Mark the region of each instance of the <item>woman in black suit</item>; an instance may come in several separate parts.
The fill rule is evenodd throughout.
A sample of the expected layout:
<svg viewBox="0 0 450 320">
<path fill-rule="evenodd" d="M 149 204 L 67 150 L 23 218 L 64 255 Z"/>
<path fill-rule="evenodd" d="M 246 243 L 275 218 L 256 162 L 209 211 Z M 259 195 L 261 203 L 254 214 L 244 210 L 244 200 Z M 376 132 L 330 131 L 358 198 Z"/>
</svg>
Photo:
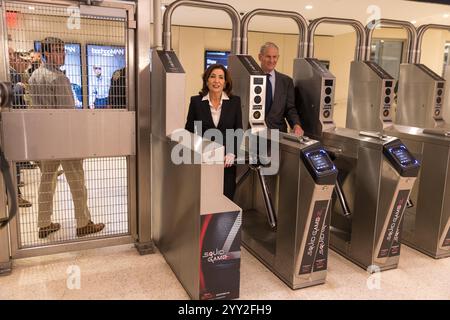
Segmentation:
<svg viewBox="0 0 450 320">
<path fill-rule="evenodd" d="M 224 195 L 233 200 L 236 184 L 236 167 L 233 163 L 237 153 L 238 143 L 238 139 L 235 139 L 233 146 L 229 140 L 227 146 L 226 129 L 242 129 L 242 118 L 240 98 L 232 95 L 232 85 L 231 78 L 226 68 L 220 64 L 214 64 L 207 68 L 203 76 L 203 87 L 197 96 L 191 97 L 186 125 L 185 129 L 193 133 L 203 136 L 208 129 L 216 129 L 220 131 L 222 135 L 225 148 L 224 168 Z M 201 126 L 194 126 L 194 121 L 201 121 Z"/>
</svg>

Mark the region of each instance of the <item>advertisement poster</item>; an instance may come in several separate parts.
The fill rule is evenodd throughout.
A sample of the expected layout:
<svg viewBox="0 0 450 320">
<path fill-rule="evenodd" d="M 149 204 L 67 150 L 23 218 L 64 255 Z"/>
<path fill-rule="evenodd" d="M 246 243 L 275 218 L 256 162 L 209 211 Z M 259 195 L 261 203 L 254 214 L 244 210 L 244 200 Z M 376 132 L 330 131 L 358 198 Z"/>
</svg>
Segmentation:
<svg viewBox="0 0 450 320">
<path fill-rule="evenodd" d="M 201 217 L 200 254 L 200 300 L 221 299 L 233 299 L 239 297 L 240 277 L 240 253 L 242 214 L 238 211 L 234 212 L 226 212 L 203 215 Z"/>
<path fill-rule="evenodd" d="M 228 63 L 227 59 L 230 52 L 228 51 L 212 51 L 206 50 L 205 53 L 205 71 L 210 65 L 215 64 L 221 64 L 227 67 Z"/>
<path fill-rule="evenodd" d="M 88 104 L 90 109 L 99 109 L 106 108 L 108 104 L 108 98 L 111 81 L 113 74 L 126 66 L 126 52 L 125 47 L 121 46 L 89 45 L 86 46 L 87 62 L 88 90 Z"/>
</svg>

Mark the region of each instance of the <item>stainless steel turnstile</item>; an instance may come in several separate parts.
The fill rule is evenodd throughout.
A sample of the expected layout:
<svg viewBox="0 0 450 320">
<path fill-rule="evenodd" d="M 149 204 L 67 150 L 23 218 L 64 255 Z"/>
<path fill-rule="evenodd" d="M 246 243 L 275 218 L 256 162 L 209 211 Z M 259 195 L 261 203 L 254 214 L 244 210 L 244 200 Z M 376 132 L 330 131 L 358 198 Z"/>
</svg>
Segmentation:
<svg viewBox="0 0 450 320">
<path fill-rule="evenodd" d="M 330 243 L 330 247 L 365 269 L 376 264 L 381 270 L 396 268 L 400 257 L 400 238 L 401 222 L 408 198 L 417 175 L 418 167 L 417 161 L 399 139 L 374 133 L 335 127 L 333 119 L 333 108 L 336 79 L 319 61 L 313 58 L 313 43 L 314 31 L 320 23 L 334 23 L 350 25 L 354 27 L 357 33 L 356 60 L 360 60 L 364 55 L 365 37 L 364 27 L 357 21 L 345 19 L 321 18 L 313 21 L 309 27 L 309 47 L 308 58 L 296 60 L 294 66 L 294 82 L 298 107 L 303 129 L 314 138 L 319 139 L 330 154 L 339 171 L 332 211 Z"/>
<path fill-rule="evenodd" d="M 450 139 L 449 131 L 450 127 L 443 117 L 443 108 L 444 96 L 448 95 L 445 90 L 445 80 L 432 71 L 420 62 L 421 43 L 425 31 L 431 28 L 441 28 L 448 29 L 448 26 L 430 25 L 425 25 L 416 30 L 409 22 L 386 20 L 381 19 L 380 23 L 399 25 L 405 27 L 408 31 L 409 40 L 408 61 L 400 66 L 400 73 L 398 89 L 398 100 L 396 125 L 385 126 L 385 132 L 397 136 L 402 139 L 409 149 L 421 162 L 420 174 L 411 195 L 411 204 L 406 211 L 403 231 L 402 242 L 434 258 L 441 258 L 450 256 L 450 204 L 447 200 L 450 194 L 448 183 L 448 172 L 450 165 Z"/>
<path fill-rule="evenodd" d="M 224 147 L 185 130 L 184 105 L 185 72 L 177 56 L 171 49 L 171 21 L 174 10 L 182 5 L 222 10 L 229 14 L 233 22 L 233 33 L 238 34 L 240 30 L 240 16 L 230 5 L 199 1 L 181 1 L 174 2 L 167 7 L 164 16 L 164 50 L 152 50 L 152 95 L 151 111 L 152 129 L 152 203 L 153 235 L 155 243 L 185 289 L 192 299 L 230 299 L 239 297 L 240 271 L 240 245 L 241 209 L 223 195 L 223 169 Z M 233 47 L 231 51 L 236 52 L 240 47 Z"/>
<path fill-rule="evenodd" d="M 233 79 L 234 92 L 241 97 L 244 127 L 249 129 L 249 140 L 256 139 L 253 150 L 247 146 L 253 143 L 246 144 L 246 151 L 251 163 L 238 165 L 239 178 L 235 201 L 243 210 L 242 242 L 244 246 L 275 274 L 293 289 L 301 288 L 324 283 L 326 278 L 328 262 L 328 246 L 331 198 L 337 174 L 336 168 L 319 142 L 305 137 L 297 137 L 285 133 L 278 139 L 270 134 L 266 135 L 264 112 L 266 83 L 267 77 L 251 56 L 247 55 L 247 37 L 248 23 L 253 16 L 260 15 L 292 18 L 298 24 L 300 33 L 299 54 L 303 55 L 302 44 L 306 37 L 307 23 L 303 17 L 294 12 L 257 9 L 246 14 L 242 21 L 242 55 L 229 56 L 229 69 Z M 278 150 L 267 153 L 270 162 L 263 163 L 266 158 L 264 150 L 254 150 L 262 146 L 271 146 L 278 143 Z M 268 166 L 272 167 L 272 173 L 264 174 Z"/>
</svg>

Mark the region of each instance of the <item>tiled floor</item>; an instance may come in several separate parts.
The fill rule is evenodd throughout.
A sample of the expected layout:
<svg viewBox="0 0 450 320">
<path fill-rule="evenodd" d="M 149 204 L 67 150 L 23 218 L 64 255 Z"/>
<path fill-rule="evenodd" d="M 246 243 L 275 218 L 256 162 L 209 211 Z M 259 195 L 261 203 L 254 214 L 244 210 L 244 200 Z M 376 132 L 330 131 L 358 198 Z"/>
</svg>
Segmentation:
<svg viewBox="0 0 450 320">
<path fill-rule="evenodd" d="M 132 244 L 113 247 L 16 260 L 13 261 L 13 271 L 11 275 L 0 277 L 0 299 L 184 299 L 189 298 L 160 253 L 143 256 L 139 255 Z M 379 289 L 368 289 L 367 282 L 370 276 L 363 269 L 351 263 L 334 252 L 330 252 L 327 282 L 323 285 L 293 291 L 243 248 L 242 253 L 240 299 L 396 299 L 450 299 L 450 259 L 435 260 L 403 245 L 399 269 L 382 272 L 379 276 Z M 78 270 L 80 274 L 79 283 L 73 280 Z"/>
</svg>

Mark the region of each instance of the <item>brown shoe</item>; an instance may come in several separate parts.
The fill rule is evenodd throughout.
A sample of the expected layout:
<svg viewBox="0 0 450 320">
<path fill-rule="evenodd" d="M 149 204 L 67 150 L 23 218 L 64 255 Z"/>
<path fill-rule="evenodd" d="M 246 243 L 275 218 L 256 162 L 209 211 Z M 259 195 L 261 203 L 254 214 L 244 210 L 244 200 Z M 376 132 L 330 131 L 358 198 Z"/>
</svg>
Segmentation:
<svg viewBox="0 0 450 320">
<path fill-rule="evenodd" d="M 18 206 L 21 208 L 27 208 L 32 206 L 32 203 L 30 201 L 26 200 L 20 195 L 18 197 Z"/>
<path fill-rule="evenodd" d="M 105 225 L 106 224 L 100 223 L 95 224 L 91 221 L 89 221 L 89 222 L 86 226 L 82 227 L 76 229 L 76 233 L 78 237 L 81 237 L 90 234 L 99 232 L 104 229 Z"/>
<path fill-rule="evenodd" d="M 39 228 L 39 238 L 45 238 L 50 234 L 59 230 L 61 226 L 60 225 L 59 223 L 52 223 L 48 226 Z"/>
</svg>

